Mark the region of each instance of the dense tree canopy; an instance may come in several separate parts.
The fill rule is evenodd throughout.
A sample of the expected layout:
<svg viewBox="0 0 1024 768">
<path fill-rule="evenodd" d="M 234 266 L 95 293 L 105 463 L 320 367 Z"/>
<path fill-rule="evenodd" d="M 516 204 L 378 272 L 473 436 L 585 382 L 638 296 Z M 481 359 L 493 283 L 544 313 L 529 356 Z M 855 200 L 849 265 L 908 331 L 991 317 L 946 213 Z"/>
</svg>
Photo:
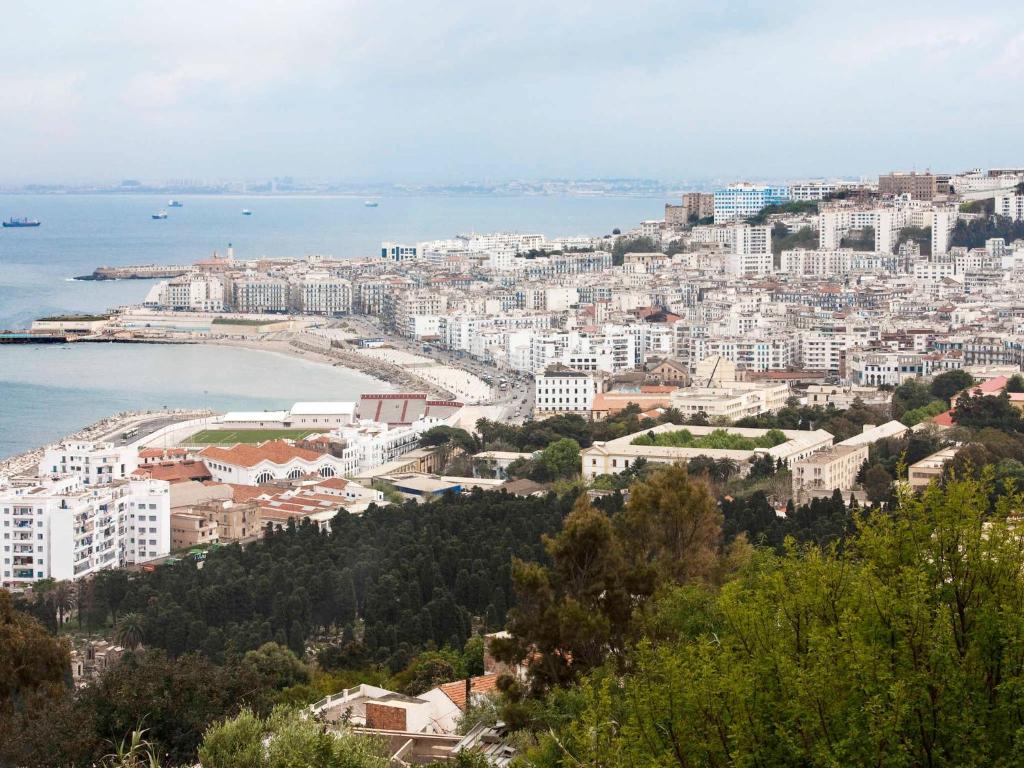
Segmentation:
<svg viewBox="0 0 1024 768">
<path fill-rule="evenodd" d="M 971 248 L 984 248 L 987 240 L 994 238 L 1002 238 L 1008 243 L 1018 239 L 1024 239 L 1024 221 L 1015 221 L 1011 218 L 1000 216 L 989 216 L 984 218 L 968 221 L 961 220 L 957 222 L 950 236 L 950 245 Z"/>
<path fill-rule="evenodd" d="M 540 535 L 555 532 L 573 500 L 518 498 L 502 492 L 475 493 L 464 497 L 449 496 L 426 505 L 411 503 L 401 507 L 372 508 L 360 517 L 342 514 L 334 519 L 331 533 L 323 533 L 311 524 L 292 525 L 242 549 L 235 544 L 210 553 L 201 570 L 188 562 L 161 568 L 130 580 L 123 607 L 142 616 L 147 643 L 166 649 L 173 656 L 196 650 L 217 662 L 273 641 L 301 655 L 311 635 L 325 633 L 343 643 L 359 637 L 365 656 L 361 662 L 387 662 L 395 672 L 404 667 L 415 652 L 429 644 L 461 648 L 470 633 L 471 618 L 478 615 L 487 627 L 501 628 L 511 598 L 511 557 L 543 558 Z"/>
<path fill-rule="evenodd" d="M 919 766 L 1020 765 L 1024 759 L 1024 534 L 1015 516 L 1023 500 L 1006 495 L 993 515 L 987 509 L 988 486 L 972 479 L 931 487 L 921 499 L 903 499 L 896 514 L 876 512 L 868 516 L 844 548 L 793 547 L 782 556 L 760 553 L 717 593 L 683 587 L 659 598 L 646 640 L 631 646 L 625 674 L 620 663 L 590 673 L 574 699 L 572 715 L 560 718 L 552 736 L 543 737 L 530 762 L 535 765 L 728 766 L 753 765 Z"/>
</svg>

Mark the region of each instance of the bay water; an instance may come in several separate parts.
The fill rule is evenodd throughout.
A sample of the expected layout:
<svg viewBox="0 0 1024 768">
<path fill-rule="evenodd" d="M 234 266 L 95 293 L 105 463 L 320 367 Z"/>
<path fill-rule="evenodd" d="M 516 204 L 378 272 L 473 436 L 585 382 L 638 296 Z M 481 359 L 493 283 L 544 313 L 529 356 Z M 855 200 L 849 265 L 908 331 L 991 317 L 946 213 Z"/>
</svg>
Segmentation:
<svg viewBox="0 0 1024 768">
<path fill-rule="evenodd" d="M 366 207 L 362 198 L 323 197 L 181 196 L 181 208 L 169 208 L 167 198 L 148 195 L 0 195 L 0 218 L 25 216 L 42 220 L 40 228 L 0 229 L 0 329 L 24 328 L 43 315 L 99 311 L 143 300 L 151 281 L 77 281 L 72 278 L 90 273 L 98 266 L 190 263 L 233 245 L 237 257 L 299 257 L 316 253 L 342 258 L 372 258 L 378 255 L 381 241 L 413 242 L 471 232 L 513 231 L 542 233 L 548 236 L 608 234 L 613 228 L 630 229 L 644 219 L 660 218 L 665 200 L 633 197 L 398 197 L 381 199 L 377 208 Z M 48 442 L 119 410 L 207 406 L 219 410 L 280 408 L 299 400 L 346 400 L 378 387 L 368 377 L 279 355 L 250 350 L 167 345 L 104 345 L 38 346 L 0 345 L 0 457 Z M 165 209 L 169 218 L 155 221 L 150 214 Z"/>
</svg>

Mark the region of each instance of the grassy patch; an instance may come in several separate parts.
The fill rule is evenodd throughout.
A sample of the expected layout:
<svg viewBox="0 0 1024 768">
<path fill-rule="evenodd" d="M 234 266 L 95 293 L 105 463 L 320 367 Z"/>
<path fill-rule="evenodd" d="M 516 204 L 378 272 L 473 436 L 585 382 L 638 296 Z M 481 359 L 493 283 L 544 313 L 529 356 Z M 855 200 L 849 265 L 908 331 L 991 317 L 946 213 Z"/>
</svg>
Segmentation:
<svg viewBox="0 0 1024 768">
<path fill-rule="evenodd" d="M 294 429 L 281 428 L 277 429 L 223 430 L 202 430 L 183 440 L 181 444 L 192 445 L 232 445 L 238 443 L 252 444 L 279 439 L 299 440 L 311 435 L 319 434 L 330 430 L 324 429 Z"/>
<path fill-rule="evenodd" d="M 111 317 L 107 315 L 57 315 L 39 318 L 38 317 L 37 322 L 86 322 L 107 321 Z"/>
<path fill-rule="evenodd" d="M 650 432 L 638 436 L 630 442 L 634 445 L 645 445 L 649 446 L 741 450 L 753 450 L 757 448 L 771 448 L 786 442 L 788 438 L 778 429 L 768 430 L 764 435 L 756 437 L 747 437 L 719 428 L 704 436 L 695 436 L 685 428 L 680 430 L 656 433 Z"/>
<path fill-rule="evenodd" d="M 217 325 L 230 325 L 253 326 L 260 326 L 280 322 L 286 318 L 279 320 L 235 319 L 218 317 L 213 319 L 212 324 Z"/>
</svg>

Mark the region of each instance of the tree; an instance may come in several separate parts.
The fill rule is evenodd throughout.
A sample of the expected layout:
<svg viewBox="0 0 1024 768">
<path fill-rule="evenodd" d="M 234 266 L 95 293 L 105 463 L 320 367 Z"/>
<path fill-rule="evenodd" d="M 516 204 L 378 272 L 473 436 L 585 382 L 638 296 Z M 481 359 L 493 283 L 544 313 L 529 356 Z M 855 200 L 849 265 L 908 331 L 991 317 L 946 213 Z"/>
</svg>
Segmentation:
<svg viewBox="0 0 1024 768">
<path fill-rule="evenodd" d="M 173 765 L 192 762 L 203 730 L 209 723 L 234 713 L 250 699 L 263 697 L 266 692 L 246 669 L 220 667 L 197 655 L 188 655 L 172 660 L 160 651 L 148 650 L 126 655 L 120 663 L 109 669 L 96 681 L 81 691 L 75 703 L 76 708 L 92 713 L 95 738 L 97 742 L 131 733 L 143 722 L 147 729 L 147 740 Z"/>
<path fill-rule="evenodd" d="M 307 766 L 319 768 L 386 768 L 389 764 L 387 747 L 383 740 L 364 734 L 354 734 L 341 725 L 330 729 L 296 709 L 278 708 L 267 718 L 262 718 L 250 711 L 244 710 L 235 717 L 223 720 L 206 731 L 198 754 L 204 768 L 299 768 Z"/>
<path fill-rule="evenodd" d="M 954 395 L 965 390 L 974 383 L 973 377 L 965 371 L 958 369 L 941 373 L 933 378 L 929 388 L 933 396 L 949 404 Z"/>
<path fill-rule="evenodd" d="M 15 609 L 10 593 L 0 589 L 0 697 L 0 722 L 5 713 L 20 705 L 26 696 L 37 692 L 56 696 L 62 692 L 66 675 L 70 669 L 69 650 L 63 641 L 51 636 L 37 620 Z"/>
<path fill-rule="evenodd" d="M 580 473 L 581 461 L 580 446 L 576 441 L 570 438 L 564 438 L 554 442 L 545 448 L 541 453 L 540 460 L 545 466 L 553 477 L 569 477 Z"/>
<path fill-rule="evenodd" d="M 906 411 L 927 406 L 933 400 L 933 396 L 928 386 L 918 379 L 910 379 L 899 386 L 894 391 L 892 402 L 892 418 L 900 418 Z"/>
<path fill-rule="evenodd" d="M 613 246 L 612 255 L 613 261 L 613 265 L 620 266 L 624 263 L 624 256 L 628 253 L 645 253 L 660 252 L 660 245 L 648 237 L 642 236 L 633 238 L 621 237 L 617 238 Z"/>
<path fill-rule="evenodd" d="M 129 650 L 133 650 L 143 643 L 144 635 L 144 618 L 140 613 L 132 612 L 122 616 L 115 629 L 115 637 L 119 645 Z"/>
<path fill-rule="evenodd" d="M 869 499 L 875 503 L 880 503 L 886 501 L 889 497 L 892 486 L 893 478 L 885 468 L 879 464 L 872 464 L 866 471 L 863 484 Z"/>
<path fill-rule="evenodd" d="M 696 593 L 683 587 L 669 592 L 652 606 L 651 635 L 631 649 L 627 672 L 605 667 L 588 674 L 580 687 L 575 711 L 531 754 L 531 765 L 793 765 L 1014 766 L 1024 760 L 1018 712 L 1024 703 L 1024 667 L 1019 663 L 1024 615 L 1024 550 L 1020 526 L 1012 518 L 1023 499 L 1006 494 L 991 514 L 986 501 L 992 489 L 987 481 L 955 480 L 945 487 L 931 485 L 920 498 L 902 498 L 895 512 L 872 512 L 844 547 L 792 547 L 782 556 L 763 554 L 718 593 Z"/>
<path fill-rule="evenodd" d="M 962 426 L 978 429 L 989 427 L 1005 431 L 1024 432 L 1024 421 L 1020 411 L 1012 405 L 1006 391 L 994 396 L 978 394 L 964 395 L 958 398 L 952 414 L 953 421 Z"/>
<path fill-rule="evenodd" d="M 656 468 L 632 486 L 628 506 L 610 519 L 581 496 L 556 537 L 545 537 L 545 546 L 552 566 L 516 561 L 512 572 L 518 603 L 509 615 L 510 638 L 493 642 L 495 657 L 508 662 L 528 661 L 531 693 L 538 694 L 601 665 L 608 656 L 621 659 L 632 636 L 636 614 L 659 585 L 707 580 L 715 569 L 717 548 L 721 534 L 721 515 L 704 482 L 690 478 L 684 466 L 673 466 Z"/>
<path fill-rule="evenodd" d="M 634 485 L 620 523 L 630 570 L 637 575 L 650 568 L 656 583 L 681 583 L 706 580 L 713 570 L 721 537 L 722 515 L 706 484 L 690 477 L 683 465 L 671 465 L 651 472 L 645 480 Z"/>
<path fill-rule="evenodd" d="M 1020 373 L 1016 373 L 1008 379 L 1004 390 L 1011 393 L 1017 393 L 1024 392 L 1024 377 Z"/>
<path fill-rule="evenodd" d="M 258 649 L 248 651 L 243 658 L 242 664 L 266 689 L 279 690 L 295 685 L 307 683 L 310 679 L 309 669 L 295 654 L 291 649 L 273 642 L 262 644 Z"/>
<path fill-rule="evenodd" d="M 419 695 L 442 684 L 456 679 L 461 676 L 450 654 L 435 651 L 423 653 L 412 662 L 408 671 L 409 680 L 403 687 L 404 691 L 411 695 Z"/>
</svg>

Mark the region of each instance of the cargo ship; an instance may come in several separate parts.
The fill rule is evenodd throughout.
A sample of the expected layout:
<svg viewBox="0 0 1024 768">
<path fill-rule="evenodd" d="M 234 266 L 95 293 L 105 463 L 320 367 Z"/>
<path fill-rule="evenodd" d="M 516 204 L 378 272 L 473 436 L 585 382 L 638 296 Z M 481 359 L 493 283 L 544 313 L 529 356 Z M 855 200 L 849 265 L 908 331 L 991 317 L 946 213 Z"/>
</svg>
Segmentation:
<svg viewBox="0 0 1024 768">
<path fill-rule="evenodd" d="M 2 222 L 2 227 L 8 228 L 38 227 L 41 223 L 38 219 L 18 218 L 11 218 Z"/>
</svg>

